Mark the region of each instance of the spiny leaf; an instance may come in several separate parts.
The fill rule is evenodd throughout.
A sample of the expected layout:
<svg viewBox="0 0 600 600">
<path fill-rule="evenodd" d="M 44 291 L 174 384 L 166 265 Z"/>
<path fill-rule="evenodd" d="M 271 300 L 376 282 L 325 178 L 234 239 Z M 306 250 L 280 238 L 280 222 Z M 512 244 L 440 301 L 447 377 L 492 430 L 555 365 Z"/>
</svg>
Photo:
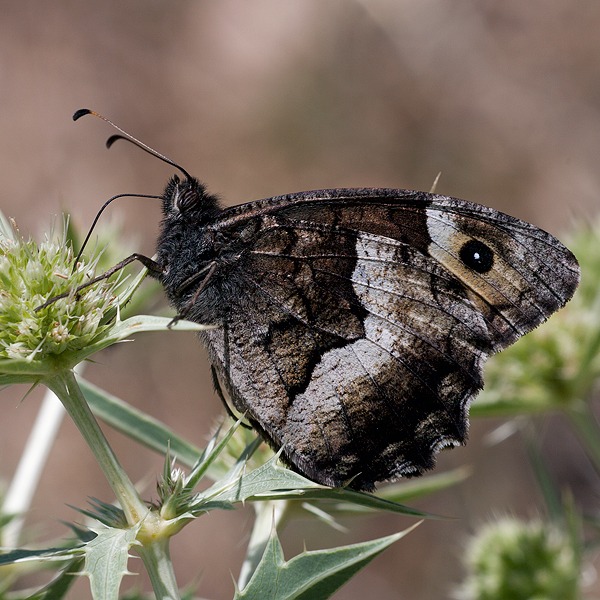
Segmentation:
<svg viewBox="0 0 600 600">
<path fill-rule="evenodd" d="M 416 525 L 402 532 L 372 541 L 326 550 L 306 551 L 290 560 L 285 561 L 280 543 L 274 530 L 268 543 L 261 561 L 247 586 L 241 591 L 237 590 L 233 600 L 262 600 L 266 598 L 270 600 L 324 600 L 330 597 L 352 577 L 385 549 L 413 529 Z"/>
<path fill-rule="evenodd" d="M 89 576 L 91 589 L 94 600 L 118 600 L 118 592 L 123 576 L 130 573 L 127 569 L 128 553 L 129 549 L 134 542 L 140 527 L 141 523 L 137 526 L 127 529 L 105 528 L 93 529 L 97 534 L 96 538 L 84 546 L 85 565 L 82 574 Z"/>
<path fill-rule="evenodd" d="M 198 495 L 199 501 L 194 508 L 206 509 L 204 505 L 208 502 L 226 502 L 231 503 L 242 502 L 248 498 L 263 493 L 269 493 L 275 490 L 298 490 L 319 488 L 324 489 L 321 485 L 315 483 L 290 470 L 278 465 L 276 455 L 266 463 L 246 474 L 242 473 L 243 465 L 239 460 L 225 478 L 217 482 L 207 490 Z"/>
<path fill-rule="evenodd" d="M 263 465 L 245 474 L 239 475 L 237 479 L 229 482 L 225 487 L 221 480 L 204 492 L 198 495 L 198 501 L 188 509 L 196 513 L 222 507 L 218 505 L 213 507 L 213 503 L 233 503 L 249 501 L 292 500 L 334 501 L 338 503 L 348 503 L 376 510 L 381 510 L 423 518 L 441 518 L 373 495 L 344 488 L 328 488 L 311 481 L 296 473 L 278 464 L 276 456 Z M 325 506 L 320 507 L 326 511 Z"/>
</svg>

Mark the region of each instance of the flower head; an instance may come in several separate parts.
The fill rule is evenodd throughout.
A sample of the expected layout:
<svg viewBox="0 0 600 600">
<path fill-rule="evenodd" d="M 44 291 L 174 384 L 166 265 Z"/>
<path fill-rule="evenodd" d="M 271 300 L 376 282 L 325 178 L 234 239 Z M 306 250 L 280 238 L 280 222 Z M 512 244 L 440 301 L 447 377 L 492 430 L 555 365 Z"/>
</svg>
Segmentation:
<svg viewBox="0 0 600 600">
<path fill-rule="evenodd" d="M 15 225 L 7 222 L 0 213 L 0 384 L 43 381 L 45 376 L 62 369 L 70 369 L 98 350 L 140 331 L 165 329 L 171 319 L 148 316 L 137 316 L 120 321 L 120 309 L 129 299 L 145 275 L 145 270 L 125 284 L 123 277 L 99 281 L 78 291 L 79 287 L 92 281 L 97 274 L 100 253 L 88 261 L 83 259 L 75 265 L 73 252 L 65 234 L 59 235 L 52 230 L 39 245 L 33 239 L 25 240 Z M 179 321 L 177 329 L 202 329 L 201 325 Z M 50 298 L 67 295 L 48 304 Z"/>
<path fill-rule="evenodd" d="M 470 573 L 463 589 L 462 597 L 483 600 L 523 599 L 574 600 L 579 597 L 580 575 L 580 553 L 571 537 L 555 526 L 536 520 L 527 523 L 513 518 L 506 518 L 490 524 L 483 528 L 473 539 L 467 554 L 467 560 Z"/>
<path fill-rule="evenodd" d="M 67 352 L 79 350 L 93 343 L 94 339 L 105 331 L 115 314 L 113 303 L 116 296 L 116 281 L 102 281 L 76 294 L 77 287 L 91 280 L 95 273 L 98 257 L 88 263 L 81 261 L 73 268 L 74 257 L 71 247 L 67 245 L 65 237 L 50 233 L 39 246 L 33 239 L 25 240 L 16 227 L 12 226 L 9 231 L 0 231 L 0 359 L 15 359 L 28 361 L 41 360 Z M 50 299 L 64 293 L 70 294 L 43 308 L 38 308 Z"/>
</svg>

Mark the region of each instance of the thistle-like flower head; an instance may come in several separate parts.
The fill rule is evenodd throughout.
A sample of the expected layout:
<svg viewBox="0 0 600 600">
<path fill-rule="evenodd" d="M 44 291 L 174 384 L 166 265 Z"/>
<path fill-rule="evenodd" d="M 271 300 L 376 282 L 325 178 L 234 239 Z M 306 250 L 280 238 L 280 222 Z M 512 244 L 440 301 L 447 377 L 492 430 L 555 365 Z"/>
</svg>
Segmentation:
<svg viewBox="0 0 600 600">
<path fill-rule="evenodd" d="M 78 287 L 89 282 L 99 274 L 98 265 L 101 253 L 87 261 L 83 259 L 75 265 L 73 252 L 64 234 L 56 234 L 53 229 L 39 245 L 32 239 L 25 240 L 14 223 L 9 223 L 0 214 L 0 384 L 27 382 L 40 382 L 58 370 L 69 369 L 99 350 L 136 332 L 165 328 L 170 319 L 148 316 L 136 316 L 124 321 L 120 321 L 120 309 L 129 299 L 143 278 L 144 271 L 131 280 L 115 278 L 98 282 L 77 292 Z M 203 326 L 186 322 L 178 324 L 178 329 L 199 329 Z M 40 308 L 50 299 L 65 293 L 68 295 Z"/>
<path fill-rule="evenodd" d="M 73 253 L 64 236 L 50 233 L 39 246 L 33 239 L 25 240 L 14 225 L 9 230 L 0 232 L 0 359 L 15 359 L 30 362 L 43 360 L 69 352 L 77 351 L 89 345 L 109 327 L 109 322 L 115 315 L 114 305 L 116 281 L 102 281 L 75 295 L 76 288 L 94 278 L 98 257 L 88 263 L 80 261 L 73 270 Z M 49 299 L 64 293 L 69 293 L 68 297 L 62 298 L 42 309 L 36 310 Z"/>
</svg>

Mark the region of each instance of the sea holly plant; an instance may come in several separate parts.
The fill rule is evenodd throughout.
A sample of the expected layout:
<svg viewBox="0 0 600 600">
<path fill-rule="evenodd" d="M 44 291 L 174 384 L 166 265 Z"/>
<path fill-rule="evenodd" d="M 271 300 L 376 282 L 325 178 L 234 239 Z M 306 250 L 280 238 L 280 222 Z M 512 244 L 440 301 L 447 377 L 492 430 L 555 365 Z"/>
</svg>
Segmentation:
<svg viewBox="0 0 600 600">
<path fill-rule="evenodd" d="M 169 331 L 170 317 L 138 316 L 121 319 L 122 310 L 143 279 L 144 271 L 135 277 L 94 281 L 102 255 L 76 261 L 65 234 L 50 233 L 41 243 L 24 239 L 15 225 L 0 217 L 0 384 L 20 383 L 45 386 L 56 394 L 84 437 L 113 490 L 118 504 L 93 499 L 90 509 L 80 511 L 91 520 L 87 527 L 71 526 L 76 539 L 44 549 L 10 550 L 0 556 L 0 594 L 4 593 L 19 574 L 19 567 L 36 561 L 63 568 L 59 575 L 31 598 L 63 598 L 77 573 L 88 576 L 94 600 L 116 600 L 123 576 L 129 573 L 127 561 L 132 550 L 142 558 L 157 598 L 180 598 L 169 554 L 169 539 L 198 517 L 215 509 L 228 510 L 252 502 L 257 516 L 247 558 L 236 587 L 236 597 L 264 597 L 262 586 L 266 585 L 272 598 L 327 598 L 373 558 L 404 534 L 398 534 L 370 542 L 319 552 L 306 552 L 288 562 L 284 561 L 274 528 L 299 509 L 335 526 L 335 515 L 384 510 L 419 517 L 429 516 L 395 502 L 403 497 L 400 490 L 390 499 L 344 489 L 332 489 L 316 484 L 285 468 L 269 450 L 256 452 L 261 443 L 237 424 L 224 433 L 217 432 L 204 451 L 197 448 L 166 427 L 76 376 L 75 368 L 98 351 L 140 332 L 155 330 Z M 154 504 L 145 503 L 118 461 L 97 422 L 92 411 L 140 442 L 165 453 L 165 468 L 158 486 L 158 501 Z M 199 330 L 206 326 L 180 320 L 172 330 Z M 461 479 L 465 475 L 459 472 L 437 482 L 440 489 Z M 204 476 L 214 481 L 201 493 L 195 489 Z M 188 474 L 176 466 L 174 459 L 190 468 Z M 427 491 L 436 486 L 434 478 L 422 488 Z M 13 516 L 9 515 L 0 522 L 0 529 Z"/>
<path fill-rule="evenodd" d="M 34 385 L 43 384 L 56 394 L 84 437 L 116 495 L 129 527 L 139 526 L 148 515 L 149 510 L 126 475 L 93 416 L 76 381 L 74 367 L 95 353 L 138 332 L 165 329 L 170 320 L 164 317 L 136 316 L 122 321 L 119 313 L 141 281 L 143 272 L 126 285 L 118 281 L 101 281 L 84 289 L 76 290 L 93 279 L 99 256 L 87 263 L 83 260 L 75 264 L 72 248 L 66 244 L 66 236 L 52 233 L 39 245 L 33 239 L 25 240 L 15 226 L 3 219 L 0 236 L 0 384 L 27 383 Z M 178 324 L 178 329 L 201 329 L 199 325 L 187 322 Z M 65 293 L 69 295 L 48 304 L 48 300 Z"/>
</svg>

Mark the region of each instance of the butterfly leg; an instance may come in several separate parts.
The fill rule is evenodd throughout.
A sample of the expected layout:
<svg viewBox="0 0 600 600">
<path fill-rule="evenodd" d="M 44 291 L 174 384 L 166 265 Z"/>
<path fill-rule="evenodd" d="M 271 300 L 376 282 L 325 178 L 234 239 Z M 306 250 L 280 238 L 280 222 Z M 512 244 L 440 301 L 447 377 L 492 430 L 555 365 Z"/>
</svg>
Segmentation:
<svg viewBox="0 0 600 600">
<path fill-rule="evenodd" d="M 196 280 L 204 271 L 208 270 L 208 272 L 194 293 L 191 299 L 187 302 L 182 311 L 179 312 L 166 327 L 170 328 L 180 320 L 185 318 L 193 307 L 215 271 L 218 263 L 215 261 L 184 282 L 178 289 L 178 291 L 183 290 Z"/>
<path fill-rule="evenodd" d="M 163 267 L 155 261 L 150 258 L 140 254 L 135 253 L 121 261 L 101 275 L 76 288 L 74 292 L 77 295 L 84 289 L 100 281 L 107 279 L 120 270 L 129 264 L 137 260 L 143 264 L 154 275 L 160 275 L 163 271 Z M 35 312 L 47 307 L 59 299 L 67 297 L 71 295 L 74 291 L 69 291 L 51 298 L 35 309 Z"/>
</svg>

